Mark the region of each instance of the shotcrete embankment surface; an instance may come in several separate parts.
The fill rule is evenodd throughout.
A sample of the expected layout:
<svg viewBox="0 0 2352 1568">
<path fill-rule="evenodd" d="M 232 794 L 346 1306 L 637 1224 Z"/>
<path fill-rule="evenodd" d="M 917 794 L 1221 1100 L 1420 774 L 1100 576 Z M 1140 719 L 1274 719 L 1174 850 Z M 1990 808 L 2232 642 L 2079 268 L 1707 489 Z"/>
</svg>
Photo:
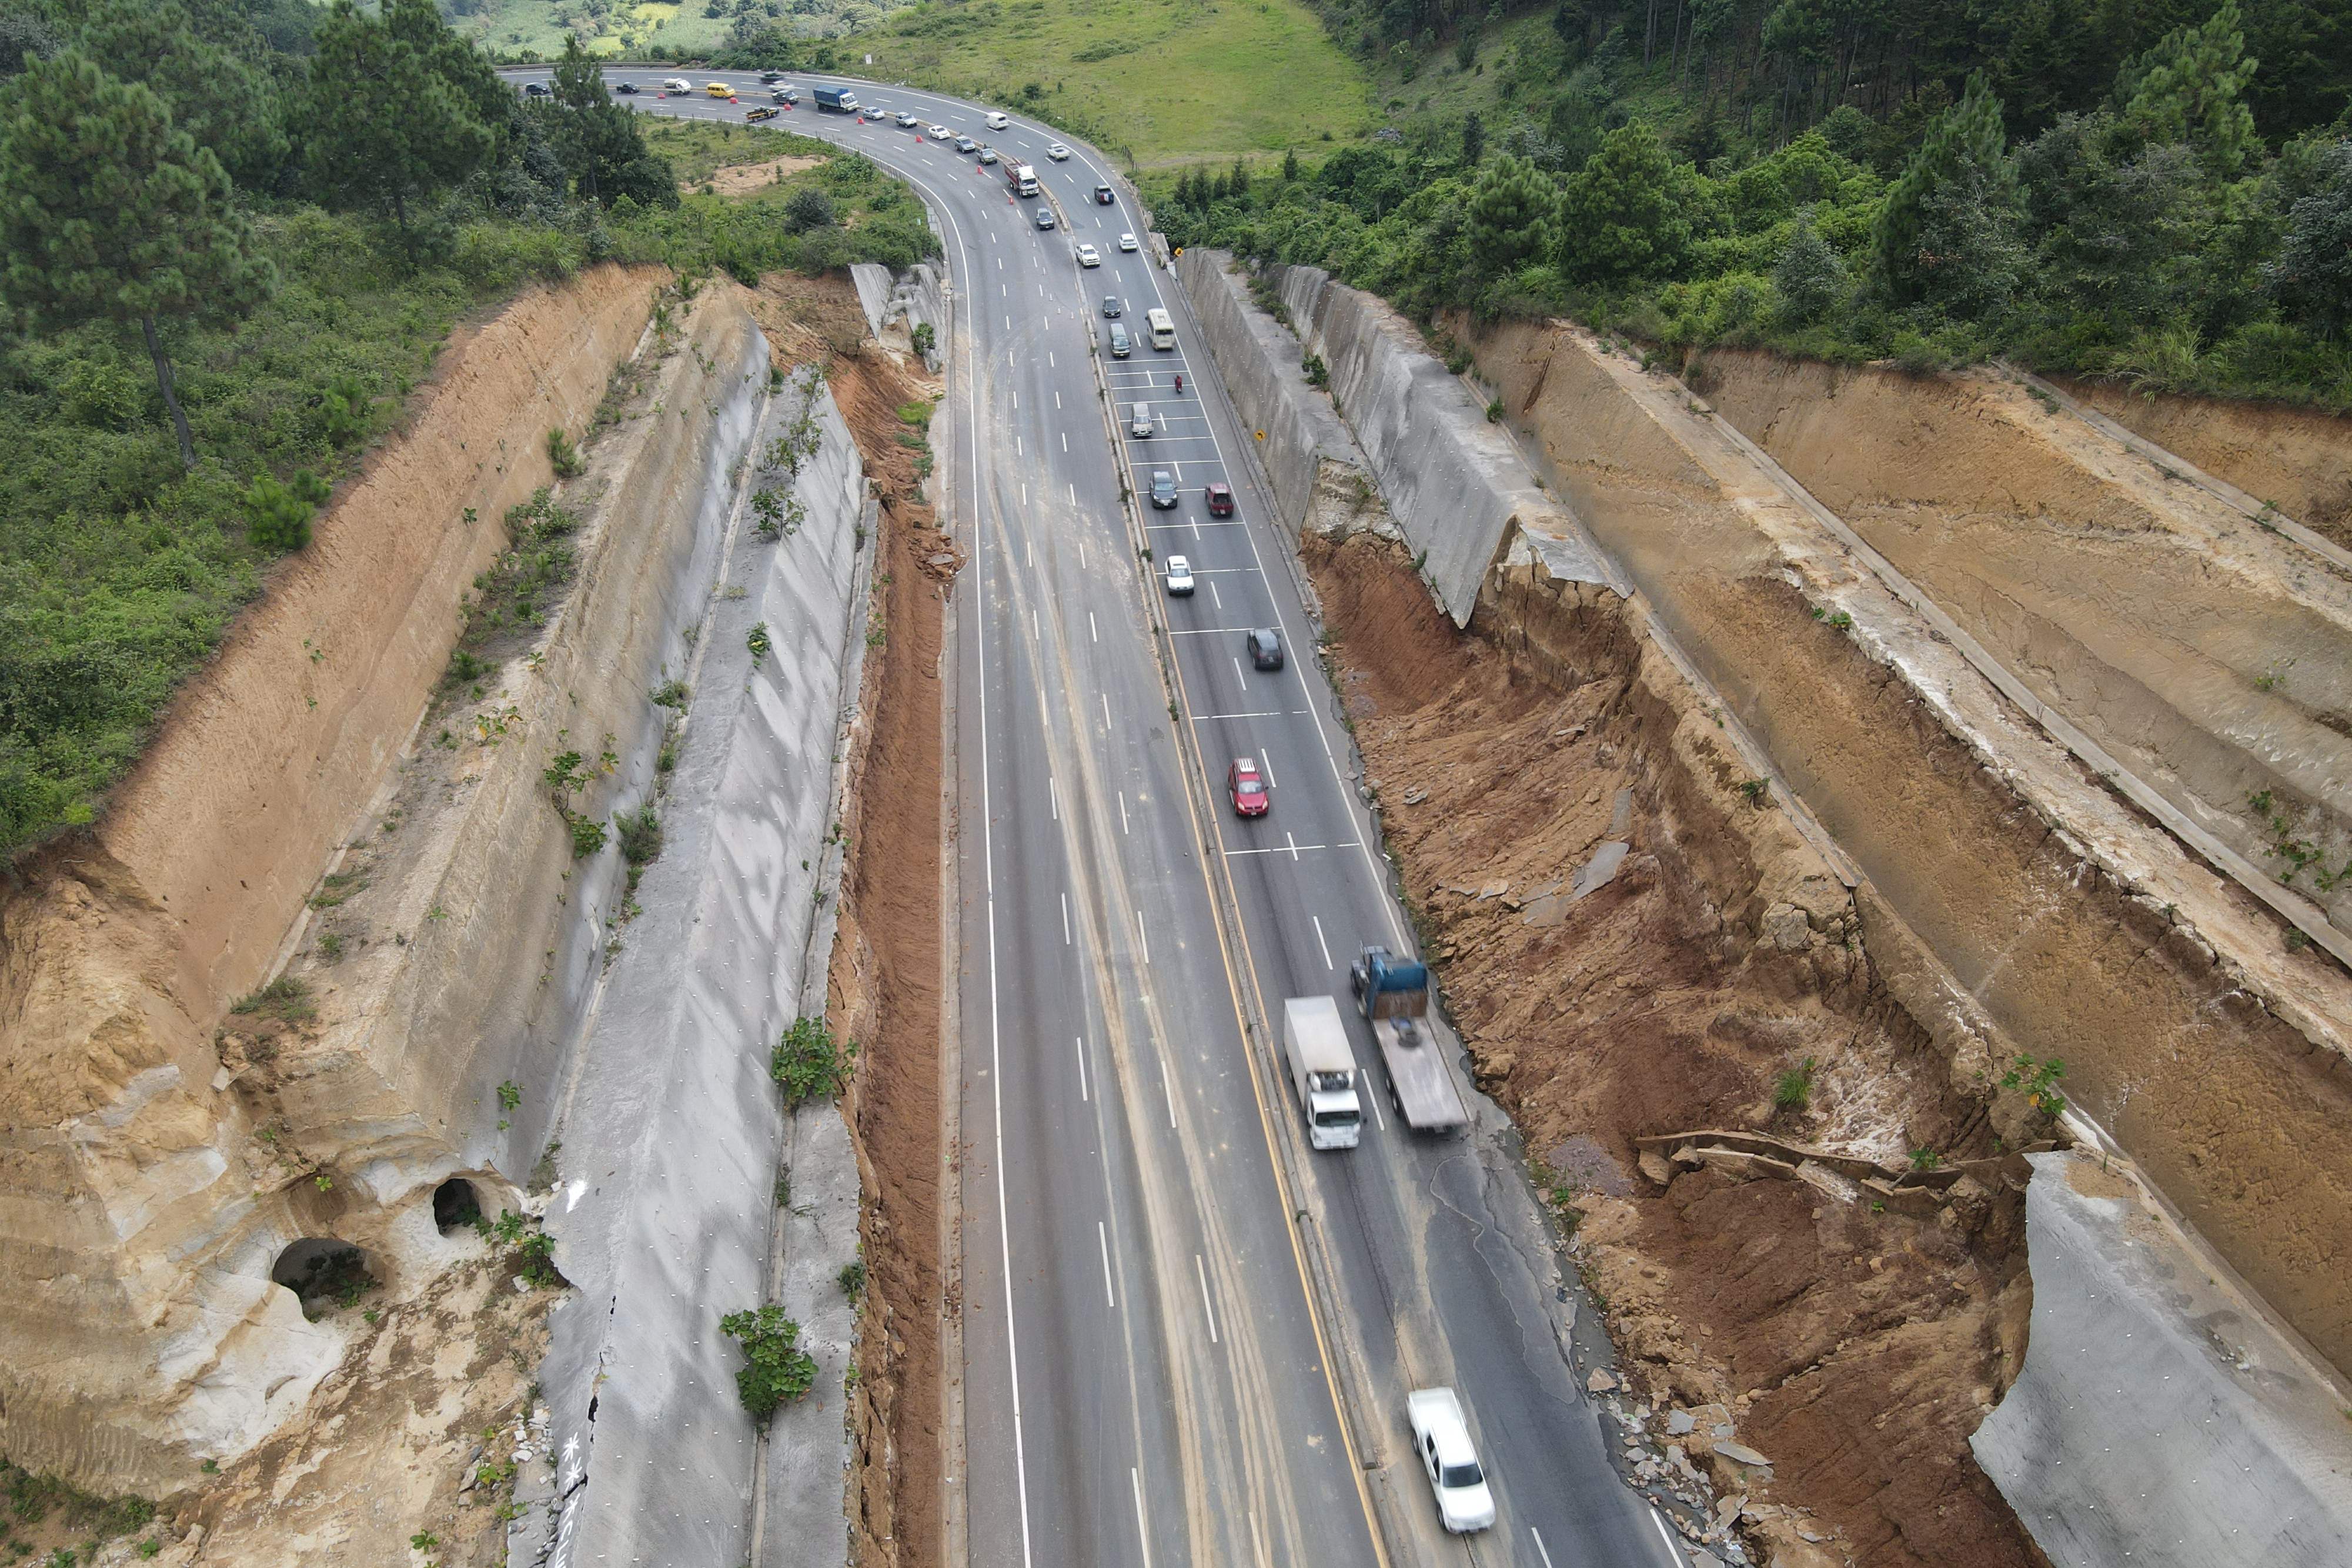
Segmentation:
<svg viewBox="0 0 2352 1568">
<path fill-rule="evenodd" d="M 2027 1197 L 2027 1233 L 2034 1282 L 2031 1330 L 2023 1371 L 1971 1444 L 2052 1563 L 2062 1568 L 2104 1568 L 2126 1562 L 2156 1568 L 2335 1568 L 2352 1561 L 2352 1437 L 2333 1392 L 2152 1213 L 2137 1188 L 2080 1154 L 2037 1155 Z"/>
<path fill-rule="evenodd" d="M 1570 536 L 1576 530 L 1538 487 L 1509 436 L 1489 422 L 1466 388 L 1424 350 L 1413 328 L 1376 297 L 1334 283 L 1320 268 L 1289 267 L 1267 272 L 1307 352 L 1318 354 L 1328 366 L 1329 390 L 1368 458 L 1390 512 L 1457 627 L 1469 624 L 1486 570 L 1503 549 L 1515 524 L 1538 533 Z"/>
<path fill-rule="evenodd" d="M 822 444 L 796 478 L 807 515 L 794 534 L 768 544 L 749 529 L 725 464 L 716 465 L 702 526 L 718 538 L 737 518 L 708 615 L 680 622 L 679 666 L 693 689 L 663 814 L 665 850 L 646 873 L 587 1033 L 562 1128 L 561 1176 L 546 1222 L 578 1295 L 558 1313 L 542 1380 L 554 1416 L 559 1521 L 551 1562 L 561 1568 L 610 1562 L 740 1563 L 748 1549 L 756 1435 L 733 1386 L 740 1358 L 719 1320 L 767 1300 L 774 1176 L 783 1123 L 767 1058 L 824 965 L 812 951 L 835 783 L 834 757 L 842 715 L 864 493 L 859 457 L 827 392 L 817 393 Z M 828 1277 L 855 1253 L 856 1174 L 837 1111 L 824 1103 L 803 1108 L 794 1135 L 793 1200 L 821 1217 L 786 1272 L 784 1302 L 819 1365 L 815 1389 L 777 1430 L 778 1442 L 810 1446 L 804 1489 L 786 1487 L 784 1530 L 840 1529 L 843 1437 L 839 1396 L 851 1329 L 851 1305 Z M 780 422 L 752 433 L 748 399 L 738 452 L 761 447 Z M 746 643 L 754 623 L 766 624 L 773 648 L 755 660 Z M 796 384 L 776 398 L 786 422 L 801 392 Z M 686 633 L 698 621 L 698 651 L 688 664 Z"/>
</svg>

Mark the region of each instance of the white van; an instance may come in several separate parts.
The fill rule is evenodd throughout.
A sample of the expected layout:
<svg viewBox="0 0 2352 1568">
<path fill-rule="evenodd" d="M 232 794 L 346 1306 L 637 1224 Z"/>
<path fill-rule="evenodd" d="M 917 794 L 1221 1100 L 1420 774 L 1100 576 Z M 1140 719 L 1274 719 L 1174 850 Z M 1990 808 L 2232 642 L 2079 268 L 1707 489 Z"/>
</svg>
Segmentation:
<svg viewBox="0 0 2352 1568">
<path fill-rule="evenodd" d="M 1172 350 L 1176 346 L 1175 329 L 1171 314 L 1163 308 L 1153 308 L 1147 311 L 1146 322 L 1152 347 L 1158 350 Z"/>
<path fill-rule="evenodd" d="M 1135 438 L 1150 438 L 1155 429 L 1149 403 L 1138 402 L 1134 405 L 1129 433 Z"/>
<path fill-rule="evenodd" d="M 1010 123 L 1008 115 L 1001 111 L 990 111 L 985 118 L 985 122 L 989 129 L 999 131 L 1006 129 Z"/>
</svg>

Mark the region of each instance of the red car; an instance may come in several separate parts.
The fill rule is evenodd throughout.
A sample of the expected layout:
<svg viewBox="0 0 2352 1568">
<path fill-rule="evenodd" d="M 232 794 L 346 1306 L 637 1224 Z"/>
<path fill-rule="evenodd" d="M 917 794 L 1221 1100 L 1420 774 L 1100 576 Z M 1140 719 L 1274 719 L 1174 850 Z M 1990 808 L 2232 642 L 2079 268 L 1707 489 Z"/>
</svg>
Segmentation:
<svg viewBox="0 0 2352 1568">
<path fill-rule="evenodd" d="M 1208 511 L 1213 517 L 1232 517 L 1235 511 L 1234 497 L 1229 485 L 1223 482 L 1212 482 L 1206 486 L 1206 497 Z"/>
<path fill-rule="evenodd" d="M 1270 799 L 1265 783 L 1253 758 L 1242 758 L 1234 759 L 1229 769 L 1227 784 L 1232 803 L 1237 814 L 1245 817 L 1264 816 L 1269 810 Z"/>
</svg>

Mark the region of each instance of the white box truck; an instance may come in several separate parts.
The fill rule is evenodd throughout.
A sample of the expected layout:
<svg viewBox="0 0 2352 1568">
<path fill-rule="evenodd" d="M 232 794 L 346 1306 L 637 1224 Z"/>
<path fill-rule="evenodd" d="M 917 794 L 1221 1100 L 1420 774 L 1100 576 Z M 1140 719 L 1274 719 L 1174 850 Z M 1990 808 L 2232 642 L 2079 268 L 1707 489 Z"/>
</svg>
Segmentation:
<svg viewBox="0 0 2352 1568">
<path fill-rule="evenodd" d="M 1284 1044 L 1293 1082 L 1307 1124 L 1311 1146 L 1318 1150 L 1349 1148 L 1359 1144 L 1362 1112 L 1354 1084 L 1355 1063 L 1337 1002 L 1328 996 L 1286 998 L 1285 1006 Z"/>
</svg>

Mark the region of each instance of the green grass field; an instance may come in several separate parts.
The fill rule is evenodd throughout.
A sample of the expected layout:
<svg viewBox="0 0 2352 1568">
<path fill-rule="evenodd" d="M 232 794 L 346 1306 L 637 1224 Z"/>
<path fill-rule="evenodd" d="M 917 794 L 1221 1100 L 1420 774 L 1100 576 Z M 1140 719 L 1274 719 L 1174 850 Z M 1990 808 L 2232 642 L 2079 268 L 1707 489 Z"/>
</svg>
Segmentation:
<svg viewBox="0 0 2352 1568">
<path fill-rule="evenodd" d="M 1008 106 L 1027 83 L 1044 90 L 1034 110 L 1148 170 L 1295 148 L 1313 158 L 1327 141 L 1349 141 L 1375 125 L 1372 99 L 1360 70 L 1334 46 L 1313 15 L 1295 0 L 966 0 L 918 5 L 845 41 L 843 53 L 871 51 L 873 66 L 856 68 L 884 80 L 903 80 Z"/>
<path fill-rule="evenodd" d="M 591 5 L 580 0 L 482 0 L 477 8 L 450 14 L 451 24 L 461 37 L 506 57 L 528 48 L 550 59 L 562 53 L 567 26 L 557 18 L 583 26 L 583 40 L 593 54 L 656 58 L 697 56 L 723 44 L 732 19 L 707 17 L 705 1 L 628 4 L 626 0 Z"/>
</svg>

